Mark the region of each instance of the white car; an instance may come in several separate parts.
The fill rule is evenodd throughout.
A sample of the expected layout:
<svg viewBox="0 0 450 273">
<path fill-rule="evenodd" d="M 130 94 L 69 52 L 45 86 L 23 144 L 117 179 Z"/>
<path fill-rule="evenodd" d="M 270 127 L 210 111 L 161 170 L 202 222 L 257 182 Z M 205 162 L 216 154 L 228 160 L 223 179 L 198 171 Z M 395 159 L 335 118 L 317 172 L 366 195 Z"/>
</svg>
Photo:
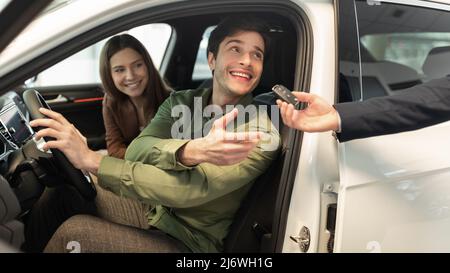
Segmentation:
<svg viewBox="0 0 450 273">
<path fill-rule="evenodd" d="M 0 158 L 0 214 L 0 237 L 18 249 L 23 241 L 23 219 L 44 188 L 36 172 L 43 169 L 49 180 L 53 174 L 41 162 L 52 162 L 52 156 L 35 155 L 29 152 L 33 143 L 28 110 L 24 105 L 21 96 L 26 89 L 37 89 L 52 108 L 65 116 L 87 137 L 90 147 L 96 150 L 105 148 L 101 103 L 103 95 L 98 73 L 98 53 L 105 39 L 118 33 L 129 32 L 141 40 L 147 47 L 161 74 L 177 91 L 210 84 L 210 73 L 206 66 L 206 43 L 211 29 L 223 18 L 231 14 L 253 14 L 264 17 L 271 27 L 272 53 L 265 66 L 261 82 L 254 93 L 257 103 L 272 105 L 275 97 L 270 92 L 272 85 L 282 84 L 293 90 L 304 90 L 324 97 L 331 103 L 364 100 L 372 97 L 390 95 L 450 73 L 450 5 L 444 2 L 411 0 L 376 1 L 286 0 L 68 0 L 55 2 L 37 16 L 0 54 L 0 122 L 0 140 L 4 143 Z M 225 243 L 225 252 L 450 252 L 450 123 L 444 123 L 416 131 L 339 143 L 330 132 L 313 134 L 299 132 L 282 126 L 276 108 L 272 108 L 272 122 L 279 124 L 283 143 L 283 151 L 280 157 L 253 187 L 237 214 Z M 0 36 L 0 48 L 14 37 Z"/>
</svg>

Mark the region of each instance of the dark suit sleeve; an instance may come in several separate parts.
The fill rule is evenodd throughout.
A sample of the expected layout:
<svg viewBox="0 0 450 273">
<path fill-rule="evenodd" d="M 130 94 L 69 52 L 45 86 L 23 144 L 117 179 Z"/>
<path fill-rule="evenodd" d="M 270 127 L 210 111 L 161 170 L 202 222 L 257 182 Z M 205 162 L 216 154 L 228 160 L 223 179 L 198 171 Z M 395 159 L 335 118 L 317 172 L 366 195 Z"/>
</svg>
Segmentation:
<svg viewBox="0 0 450 273">
<path fill-rule="evenodd" d="M 337 134 L 338 139 L 342 142 L 354 139 L 390 134 L 419 129 L 449 120 L 450 120 L 450 76 L 445 78 L 439 79 L 404 90 L 398 94 L 390 96 L 374 98 L 361 102 L 353 102 L 337 104 L 334 106 L 337 110 L 341 118 L 341 133 Z"/>
</svg>

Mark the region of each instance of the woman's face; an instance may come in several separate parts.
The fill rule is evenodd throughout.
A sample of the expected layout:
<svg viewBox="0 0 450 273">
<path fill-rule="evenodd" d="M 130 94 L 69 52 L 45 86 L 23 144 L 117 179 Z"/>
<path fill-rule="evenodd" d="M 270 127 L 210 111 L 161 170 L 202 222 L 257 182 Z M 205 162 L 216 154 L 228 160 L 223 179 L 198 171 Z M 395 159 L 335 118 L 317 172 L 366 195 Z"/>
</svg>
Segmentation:
<svg viewBox="0 0 450 273">
<path fill-rule="evenodd" d="M 110 59 L 111 74 L 113 81 L 117 89 L 123 93 L 131 97 L 138 97 L 142 95 L 147 85 L 149 76 L 147 67 L 142 56 L 138 52 L 133 49 L 129 48 L 125 48 L 115 53 Z"/>
</svg>

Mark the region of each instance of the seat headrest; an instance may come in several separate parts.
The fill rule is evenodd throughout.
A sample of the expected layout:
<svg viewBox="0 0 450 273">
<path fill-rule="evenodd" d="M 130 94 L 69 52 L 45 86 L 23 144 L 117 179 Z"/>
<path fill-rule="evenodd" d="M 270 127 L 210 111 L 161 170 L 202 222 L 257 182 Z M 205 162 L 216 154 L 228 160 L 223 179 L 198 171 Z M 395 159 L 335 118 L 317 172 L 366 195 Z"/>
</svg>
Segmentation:
<svg viewBox="0 0 450 273">
<path fill-rule="evenodd" d="M 450 46 L 445 46 L 443 47 L 437 47 L 432 49 L 427 56 L 422 67 L 424 74 L 430 79 L 440 78 L 444 77 L 450 73 Z"/>
<path fill-rule="evenodd" d="M 213 85 L 213 79 L 211 78 L 209 78 L 205 80 L 196 88 L 211 88 Z"/>
<path fill-rule="evenodd" d="M 412 81 L 416 81 L 420 79 L 418 74 L 416 70 L 412 69 L 412 68 L 402 64 L 389 61 L 381 61 L 383 62 L 378 62 L 374 64 L 377 70 L 382 76 L 384 81 L 389 85 L 399 83 Z"/>
</svg>

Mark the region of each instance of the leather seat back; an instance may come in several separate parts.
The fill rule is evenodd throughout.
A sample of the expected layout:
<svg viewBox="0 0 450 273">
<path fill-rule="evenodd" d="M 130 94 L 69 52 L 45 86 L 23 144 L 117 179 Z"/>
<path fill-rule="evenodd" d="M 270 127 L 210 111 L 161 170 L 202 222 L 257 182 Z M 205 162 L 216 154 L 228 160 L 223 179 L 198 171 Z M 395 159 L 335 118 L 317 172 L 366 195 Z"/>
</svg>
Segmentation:
<svg viewBox="0 0 450 273">
<path fill-rule="evenodd" d="M 428 80 L 442 78 L 450 74 L 450 46 L 445 46 L 441 47 L 437 47 L 432 49 L 427 56 L 422 67 L 422 69 Z"/>
<path fill-rule="evenodd" d="M 0 176 L 0 241 L 2 241 L 10 244 L 13 247 L 8 246 L 8 249 L 14 249 L 11 247 L 21 248 L 20 247 L 24 240 L 24 231 L 23 224 L 15 219 L 20 214 L 21 210 L 19 202 L 17 198 L 6 179 Z M 0 252 L 5 249 L 0 246 Z"/>
</svg>

